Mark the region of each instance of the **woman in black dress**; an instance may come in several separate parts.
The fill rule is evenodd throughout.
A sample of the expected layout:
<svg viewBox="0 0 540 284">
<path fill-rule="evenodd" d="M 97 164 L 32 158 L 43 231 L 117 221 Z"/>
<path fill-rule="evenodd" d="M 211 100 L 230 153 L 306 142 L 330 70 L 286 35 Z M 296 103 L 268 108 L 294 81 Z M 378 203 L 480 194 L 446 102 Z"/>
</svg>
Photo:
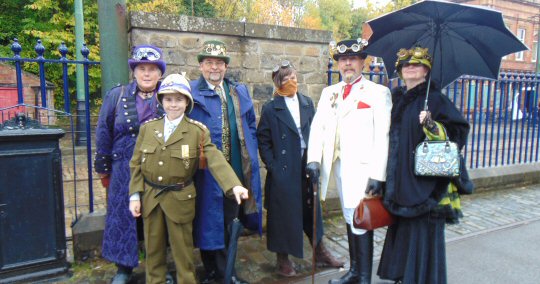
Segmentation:
<svg viewBox="0 0 540 284">
<path fill-rule="evenodd" d="M 448 178 L 415 176 L 414 171 L 414 151 L 416 146 L 427 137 L 431 140 L 441 140 L 447 137 L 452 141 L 457 142 L 460 148 L 465 145 L 469 128 L 469 124 L 451 101 L 432 84 L 428 84 L 429 72 L 431 68 L 431 58 L 426 48 L 417 47 L 409 50 L 401 49 L 398 53 L 398 59 L 396 63 L 396 70 L 405 83 L 405 87 L 398 87 L 392 90 L 393 107 L 391 117 L 389 156 L 384 204 L 398 219 L 388 229 L 378 271 L 380 278 L 393 280 L 397 283 L 422 284 L 447 284 L 445 245 L 445 222 L 456 221 L 461 212 L 457 203 L 451 201 L 457 195 L 455 187 Z M 429 91 L 428 111 L 423 111 L 428 87 Z"/>
</svg>

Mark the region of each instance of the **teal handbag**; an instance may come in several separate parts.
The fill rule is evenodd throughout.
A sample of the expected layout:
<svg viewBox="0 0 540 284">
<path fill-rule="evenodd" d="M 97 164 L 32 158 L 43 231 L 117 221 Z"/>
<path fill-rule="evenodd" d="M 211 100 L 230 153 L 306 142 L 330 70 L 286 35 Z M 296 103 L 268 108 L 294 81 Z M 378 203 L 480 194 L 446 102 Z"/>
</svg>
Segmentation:
<svg viewBox="0 0 540 284">
<path fill-rule="evenodd" d="M 460 157 L 458 145 L 452 141 L 446 140 L 439 141 L 431 140 L 425 140 L 416 146 L 414 156 L 415 160 L 414 171 L 415 175 L 419 176 L 438 177 L 458 177 L 460 174 Z"/>
<path fill-rule="evenodd" d="M 437 177 L 447 177 L 451 178 L 460 176 L 460 153 L 458 145 L 456 143 L 449 140 L 444 128 L 441 130 L 445 132 L 446 140 L 429 140 L 427 138 L 415 147 L 414 158 L 415 162 L 414 167 L 414 172 L 416 176 Z M 424 105 L 424 111 L 428 111 L 428 101 L 429 91 L 426 93 L 426 97 Z M 431 81 L 428 80 L 428 91 Z"/>
</svg>

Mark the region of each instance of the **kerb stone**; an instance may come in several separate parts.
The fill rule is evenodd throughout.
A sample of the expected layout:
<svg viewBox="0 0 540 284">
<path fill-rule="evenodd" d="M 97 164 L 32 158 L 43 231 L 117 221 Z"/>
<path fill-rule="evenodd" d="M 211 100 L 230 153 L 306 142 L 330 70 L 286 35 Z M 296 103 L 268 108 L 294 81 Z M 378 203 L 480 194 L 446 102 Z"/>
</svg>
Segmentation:
<svg viewBox="0 0 540 284">
<path fill-rule="evenodd" d="M 74 225 L 72 229 L 73 239 L 73 251 L 75 260 L 87 260 L 85 259 L 96 257 L 101 255 L 102 247 L 103 235 L 105 224 L 105 217 L 106 213 L 105 210 L 99 210 L 82 216 Z"/>
<path fill-rule="evenodd" d="M 475 185 L 475 191 L 491 190 L 495 188 L 501 189 L 506 188 L 511 188 L 529 185 L 537 183 L 540 179 L 540 163 L 531 163 L 533 164 L 512 165 L 495 167 L 493 168 L 485 168 L 469 169 L 468 171 L 471 179 Z"/>
</svg>

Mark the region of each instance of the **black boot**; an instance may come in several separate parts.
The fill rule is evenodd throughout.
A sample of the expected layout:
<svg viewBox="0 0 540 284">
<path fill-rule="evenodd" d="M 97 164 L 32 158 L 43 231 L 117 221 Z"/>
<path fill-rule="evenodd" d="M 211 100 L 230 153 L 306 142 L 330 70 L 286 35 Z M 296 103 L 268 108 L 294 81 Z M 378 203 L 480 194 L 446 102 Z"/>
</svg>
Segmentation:
<svg viewBox="0 0 540 284">
<path fill-rule="evenodd" d="M 339 284 L 356 283 L 359 281 L 359 277 L 358 251 L 357 247 L 359 246 L 358 240 L 358 236 L 354 235 L 351 230 L 350 225 L 347 225 L 347 233 L 349 248 L 350 264 L 350 268 L 348 272 L 338 279 L 332 279 L 327 283 L 332 284 Z"/>
<path fill-rule="evenodd" d="M 356 236 L 359 240 L 357 243 L 358 267 L 360 284 L 370 284 L 371 282 L 372 271 L 373 255 L 373 231 L 367 231 L 365 234 Z"/>
</svg>

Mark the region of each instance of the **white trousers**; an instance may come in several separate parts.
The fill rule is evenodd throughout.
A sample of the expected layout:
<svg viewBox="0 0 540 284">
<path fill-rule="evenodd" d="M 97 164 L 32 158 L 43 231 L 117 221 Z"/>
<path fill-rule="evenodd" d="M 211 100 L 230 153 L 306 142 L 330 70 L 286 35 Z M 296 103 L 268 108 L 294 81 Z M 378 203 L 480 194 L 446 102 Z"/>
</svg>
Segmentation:
<svg viewBox="0 0 540 284">
<path fill-rule="evenodd" d="M 346 208 L 345 205 L 343 195 L 343 191 L 341 179 L 341 161 L 338 157 L 333 163 L 332 167 L 332 171 L 334 178 L 336 182 L 336 186 L 338 190 L 341 205 L 343 216 L 347 224 L 351 227 L 353 234 L 362 235 L 368 231 L 362 229 L 358 229 L 353 226 L 353 220 L 355 208 Z"/>
</svg>

